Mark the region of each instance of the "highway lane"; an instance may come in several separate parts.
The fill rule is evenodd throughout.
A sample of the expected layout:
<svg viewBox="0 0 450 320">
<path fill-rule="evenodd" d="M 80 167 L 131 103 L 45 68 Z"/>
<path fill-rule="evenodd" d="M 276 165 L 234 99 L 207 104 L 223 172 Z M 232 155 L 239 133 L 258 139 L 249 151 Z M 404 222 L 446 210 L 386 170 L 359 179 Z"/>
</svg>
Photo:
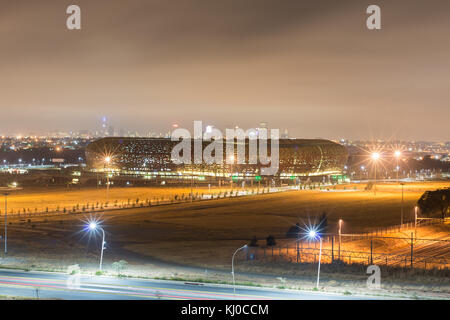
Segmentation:
<svg viewBox="0 0 450 320">
<path fill-rule="evenodd" d="M 140 299 L 191 300 L 220 300 L 224 299 L 255 300 L 297 299 L 302 300 L 357 299 L 370 299 L 370 298 L 318 292 L 299 291 L 252 287 L 236 286 L 236 296 L 234 296 L 232 286 L 224 285 L 188 283 L 177 281 L 170 281 L 129 278 L 121 278 L 98 276 L 80 276 L 79 288 L 74 281 L 69 287 L 68 281 L 69 275 L 58 273 L 30 272 L 11 270 L 0 270 L 0 295 L 4 295 L 46 299 L 84 300 Z"/>
</svg>

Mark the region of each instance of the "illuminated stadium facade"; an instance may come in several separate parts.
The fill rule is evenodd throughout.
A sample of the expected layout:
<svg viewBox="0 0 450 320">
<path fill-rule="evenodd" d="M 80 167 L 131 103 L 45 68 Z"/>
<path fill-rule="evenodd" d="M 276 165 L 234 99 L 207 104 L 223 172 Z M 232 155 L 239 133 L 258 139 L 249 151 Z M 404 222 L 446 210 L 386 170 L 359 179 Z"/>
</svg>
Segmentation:
<svg viewBox="0 0 450 320">
<path fill-rule="evenodd" d="M 279 168 L 275 176 L 260 177 L 261 168 L 269 165 L 249 164 L 248 157 L 249 141 L 245 140 L 246 159 L 245 164 L 226 164 L 226 160 L 221 164 L 175 164 L 171 159 L 172 149 L 180 142 L 165 138 L 132 138 L 110 137 L 97 140 L 87 146 L 86 155 L 88 168 L 95 172 L 108 172 L 115 176 L 123 176 L 148 179 L 189 179 L 193 177 L 197 180 L 208 180 L 233 177 L 233 179 L 261 179 L 274 178 L 284 180 L 288 179 L 292 180 L 341 175 L 347 160 L 347 150 L 341 145 L 328 140 L 316 139 L 279 139 Z M 202 141 L 203 149 L 212 142 Z M 227 143 L 223 142 L 224 149 L 223 156 L 226 157 L 225 147 Z M 270 140 L 268 140 L 268 152 L 270 157 Z M 238 142 L 235 142 L 235 153 Z M 194 150 L 193 140 L 191 150 Z"/>
</svg>

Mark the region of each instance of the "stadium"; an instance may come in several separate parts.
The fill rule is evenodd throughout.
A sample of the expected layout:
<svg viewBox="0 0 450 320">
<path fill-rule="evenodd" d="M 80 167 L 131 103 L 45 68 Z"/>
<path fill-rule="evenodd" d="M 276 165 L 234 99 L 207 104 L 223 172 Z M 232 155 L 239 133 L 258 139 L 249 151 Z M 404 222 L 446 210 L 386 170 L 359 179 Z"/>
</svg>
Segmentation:
<svg viewBox="0 0 450 320">
<path fill-rule="evenodd" d="M 132 138 L 110 137 L 97 140 L 88 145 L 86 149 L 87 167 L 93 172 L 108 172 L 112 175 L 149 179 L 182 179 L 211 180 L 232 177 L 237 180 L 247 180 L 274 179 L 281 180 L 332 179 L 342 179 L 342 172 L 347 160 L 347 152 L 345 147 L 332 141 L 320 139 L 279 139 L 279 170 L 275 176 L 260 176 L 262 164 L 249 164 L 248 158 L 249 140 L 240 143 L 245 144 L 246 164 L 226 164 L 225 159 L 223 164 L 175 164 L 171 159 L 172 148 L 180 142 L 173 141 L 169 138 Z M 212 142 L 202 141 L 203 150 Z M 268 140 L 268 152 L 270 157 L 270 140 Z M 235 141 L 235 152 L 239 143 Z M 224 140 L 224 157 L 226 156 Z M 191 144 L 193 150 L 194 140 Z"/>
</svg>

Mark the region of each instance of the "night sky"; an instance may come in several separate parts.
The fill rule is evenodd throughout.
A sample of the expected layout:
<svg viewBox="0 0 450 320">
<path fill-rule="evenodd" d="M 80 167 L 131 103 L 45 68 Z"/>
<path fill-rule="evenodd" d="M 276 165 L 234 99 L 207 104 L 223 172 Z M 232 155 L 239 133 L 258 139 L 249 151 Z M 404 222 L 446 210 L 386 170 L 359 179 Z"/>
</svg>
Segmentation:
<svg viewBox="0 0 450 320">
<path fill-rule="evenodd" d="M 193 120 L 200 120 L 221 128 L 231 128 L 236 125 L 248 129 L 265 120 L 273 128 L 289 129 L 290 135 L 303 138 L 404 139 L 450 141 L 450 0 L 356 1 L 294 0 L 222 0 L 186 1 L 90 0 L 24 1 L 0 0 L 0 103 L 2 114 L 0 121 L 0 134 L 44 133 L 55 130 L 98 129 L 103 115 L 118 129 L 137 130 L 142 133 L 168 131 L 173 122 L 192 130 Z M 71 4 L 80 5 L 82 12 L 82 31 L 69 31 L 66 27 L 66 7 Z M 375 3 L 381 6 L 382 29 L 374 31 L 366 29 L 366 7 Z"/>
</svg>

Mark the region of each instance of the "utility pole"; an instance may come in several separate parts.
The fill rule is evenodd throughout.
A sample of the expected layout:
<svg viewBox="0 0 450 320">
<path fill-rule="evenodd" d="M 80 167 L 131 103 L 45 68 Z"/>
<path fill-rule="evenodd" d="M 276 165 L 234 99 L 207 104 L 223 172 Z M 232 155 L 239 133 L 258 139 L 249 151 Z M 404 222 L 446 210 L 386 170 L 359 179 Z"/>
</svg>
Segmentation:
<svg viewBox="0 0 450 320">
<path fill-rule="evenodd" d="M 5 205 L 4 224 L 4 253 L 6 256 L 7 252 L 7 198 L 9 194 L 13 191 L 21 190 L 23 188 L 18 188 L 15 184 L 14 187 L 12 187 L 0 188 L 0 189 L 2 193 L 5 197 Z"/>
<path fill-rule="evenodd" d="M 371 266 L 373 263 L 373 241 L 371 238 L 371 243 L 370 256 Z"/>
<path fill-rule="evenodd" d="M 403 213 L 404 197 L 404 183 L 400 183 L 401 185 L 402 194 L 401 201 L 401 227 L 402 229 L 403 221 Z"/>
<path fill-rule="evenodd" d="M 411 233 L 411 268 L 413 268 L 413 243 L 414 239 L 413 237 L 413 233 Z"/>
<path fill-rule="evenodd" d="M 5 199 L 5 221 L 4 238 L 4 250 L 5 256 L 7 253 L 7 196 L 10 194 L 7 192 L 4 193 Z"/>
</svg>

